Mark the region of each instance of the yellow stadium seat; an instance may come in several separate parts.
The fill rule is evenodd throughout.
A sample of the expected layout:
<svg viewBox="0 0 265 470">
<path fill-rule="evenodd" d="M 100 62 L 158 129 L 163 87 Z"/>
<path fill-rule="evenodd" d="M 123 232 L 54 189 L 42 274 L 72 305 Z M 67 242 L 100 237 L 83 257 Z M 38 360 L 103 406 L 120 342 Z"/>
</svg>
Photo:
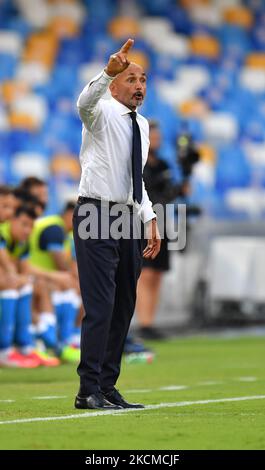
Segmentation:
<svg viewBox="0 0 265 470">
<path fill-rule="evenodd" d="M 134 18 L 126 17 L 117 17 L 111 21 L 108 26 L 109 31 L 112 37 L 116 39 L 121 39 L 130 37 L 130 36 L 134 38 L 135 37 L 139 36 L 140 32 L 140 28 L 138 23 Z"/>
<path fill-rule="evenodd" d="M 230 7 L 224 10 L 223 16 L 225 22 L 239 26 L 247 29 L 251 28 L 252 25 L 254 20 L 252 12 L 247 8 L 242 6 L 236 6 L 234 7 Z"/>
<path fill-rule="evenodd" d="M 246 58 L 246 65 L 252 68 L 263 69 L 265 69 L 265 53 L 259 52 L 253 52 L 255 53 L 250 53 Z"/>
<path fill-rule="evenodd" d="M 208 107 L 206 103 L 202 100 L 198 98 L 195 98 L 182 102 L 179 108 L 179 112 L 184 115 L 186 116 L 197 117 L 201 117 L 205 115 L 208 111 Z"/>
<path fill-rule="evenodd" d="M 213 37 L 206 35 L 195 35 L 191 37 L 190 42 L 190 47 L 193 55 L 204 56 L 210 58 L 217 58 L 220 52 L 220 46 L 218 41 Z"/>
<path fill-rule="evenodd" d="M 42 31 L 44 32 L 35 33 L 30 36 L 27 41 L 22 57 L 25 62 L 37 62 L 42 63 L 45 67 L 50 68 L 52 67 L 57 54 L 58 46 L 58 39 L 52 32 L 48 31 Z"/>
<path fill-rule="evenodd" d="M 132 62 L 133 62 L 141 66 L 142 66 L 145 71 L 148 70 L 149 66 L 149 62 L 148 58 L 145 53 L 141 52 L 143 51 L 132 50 L 129 54 L 128 57 L 129 61 Z"/>
<path fill-rule="evenodd" d="M 216 152 L 215 148 L 206 143 L 202 143 L 198 145 L 198 149 L 200 154 L 200 160 L 206 163 L 209 163 L 215 165 L 216 161 Z"/>
<path fill-rule="evenodd" d="M 51 21 L 49 25 L 49 30 L 53 33 L 54 33 L 56 37 L 60 38 L 69 37 L 74 37 L 78 35 L 79 31 L 79 26 L 77 22 L 72 18 L 68 17 L 58 16 L 59 17 L 54 17 Z"/>
<path fill-rule="evenodd" d="M 61 176 L 59 175 L 71 177 L 73 180 L 77 180 L 78 181 L 80 177 L 80 167 L 79 162 L 76 156 L 69 154 L 58 154 L 53 157 L 53 159 L 51 163 L 51 171 L 54 175 Z"/>
<path fill-rule="evenodd" d="M 195 6 L 200 6 L 200 5 L 204 6 L 205 5 L 209 5 L 211 2 L 211 0 L 177 0 L 176 3 L 180 3 L 182 7 L 189 9 Z"/>
<path fill-rule="evenodd" d="M 11 127 L 18 129 L 25 129 L 32 132 L 37 130 L 39 126 L 38 122 L 31 116 L 27 114 L 24 114 L 16 112 L 11 112 L 9 116 L 9 120 Z"/>
<path fill-rule="evenodd" d="M 8 80 L 3 82 L 1 88 L 0 87 L 2 97 L 4 102 L 9 105 L 11 103 L 23 95 L 24 95 L 29 91 L 29 87 L 27 83 L 20 81 Z"/>
<path fill-rule="evenodd" d="M 61 4 L 62 2 L 62 0 L 48 0 L 48 3 L 53 4 Z M 64 0 L 64 3 L 78 3 L 79 0 Z"/>
</svg>

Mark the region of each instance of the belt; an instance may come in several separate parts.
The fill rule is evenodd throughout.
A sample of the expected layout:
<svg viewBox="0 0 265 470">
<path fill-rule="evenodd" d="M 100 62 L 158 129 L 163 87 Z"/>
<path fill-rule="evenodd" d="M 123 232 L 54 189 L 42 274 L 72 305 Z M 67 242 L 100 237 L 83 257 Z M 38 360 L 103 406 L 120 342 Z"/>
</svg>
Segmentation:
<svg viewBox="0 0 265 470">
<path fill-rule="evenodd" d="M 128 207 L 131 213 L 132 211 L 133 213 L 133 205 L 131 205 L 123 203 L 119 203 L 111 201 L 106 201 L 99 199 L 89 197 L 79 196 L 77 202 L 78 204 L 82 204 L 91 203 L 95 205 L 99 206 L 102 204 L 104 207 L 104 203 L 110 207 L 110 208 L 117 204 Z"/>
</svg>

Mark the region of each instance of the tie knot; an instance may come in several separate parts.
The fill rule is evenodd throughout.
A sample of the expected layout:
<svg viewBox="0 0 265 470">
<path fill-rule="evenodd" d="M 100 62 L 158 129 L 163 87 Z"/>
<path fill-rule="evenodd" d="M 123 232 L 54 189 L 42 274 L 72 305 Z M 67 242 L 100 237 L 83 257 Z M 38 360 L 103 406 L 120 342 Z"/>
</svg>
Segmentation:
<svg viewBox="0 0 265 470">
<path fill-rule="evenodd" d="M 133 111 L 129 113 L 132 120 L 135 121 L 136 121 L 136 117 L 137 113 L 134 111 Z"/>
</svg>

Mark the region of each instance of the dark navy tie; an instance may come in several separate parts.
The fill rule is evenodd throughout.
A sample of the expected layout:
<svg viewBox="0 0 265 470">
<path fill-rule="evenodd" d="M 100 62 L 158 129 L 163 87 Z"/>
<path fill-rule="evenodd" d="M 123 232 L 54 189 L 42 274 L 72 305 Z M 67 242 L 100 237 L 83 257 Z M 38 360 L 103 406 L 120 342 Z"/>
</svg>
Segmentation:
<svg viewBox="0 0 265 470">
<path fill-rule="evenodd" d="M 133 200 L 141 204 L 142 198 L 142 155 L 141 138 L 140 129 L 136 119 L 136 112 L 132 111 L 130 114 L 132 121 L 133 136 L 132 141 L 132 168 L 133 190 Z"/>
</svg>

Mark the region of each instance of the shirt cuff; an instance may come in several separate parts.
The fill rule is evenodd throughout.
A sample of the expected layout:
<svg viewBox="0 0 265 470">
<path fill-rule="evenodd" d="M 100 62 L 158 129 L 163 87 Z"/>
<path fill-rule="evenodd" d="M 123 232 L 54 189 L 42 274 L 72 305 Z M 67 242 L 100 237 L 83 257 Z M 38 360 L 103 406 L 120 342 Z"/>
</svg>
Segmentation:
<svg viewBox="0 0 265 470">
<path fill-rule="evenodd" d="M 155 213 L 152 209 L 152 207 L 147 206 L 145 207 L 140 208 L 139 213 L 141 219 L 144 224 L 150 221 L 155 218 L 156 218 L 156 214 Z"/>
<path fill-rule="evenodd" d="M 111 76 L 106 73 L 104 68 L 103 71 L 102 77 L 103 77 L 109 81 L 109 82 L 113 81 L 116 77 L 115 76 Z"/>
</svg>

